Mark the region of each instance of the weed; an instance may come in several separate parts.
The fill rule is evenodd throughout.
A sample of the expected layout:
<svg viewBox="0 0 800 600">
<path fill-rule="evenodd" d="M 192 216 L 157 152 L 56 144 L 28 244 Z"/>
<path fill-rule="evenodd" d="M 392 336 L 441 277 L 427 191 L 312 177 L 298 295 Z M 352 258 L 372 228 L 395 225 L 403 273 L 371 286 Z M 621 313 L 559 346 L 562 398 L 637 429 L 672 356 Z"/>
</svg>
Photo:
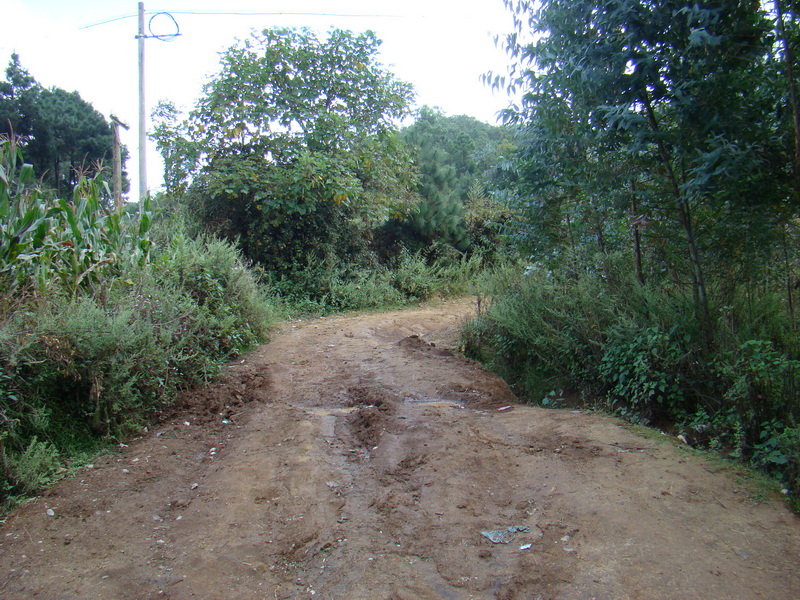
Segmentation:
<svg viewBox="0 0 800 600">
<path fill-rule="evenodd" d="M 558 403 L 551 389 L 572 388 L 599 407 L 632 422 L 676 427 L 690 442 L 739 458 L 777 478 L 793 494 L 800 494 L 800 359 L 786 335 L 770 339 L 738 339 L 737 334 L 770 331 L 768 324 L 730 327 L 742 320 L 729 306 L 719 322 L 721 333 L 715 346 L 706 346 L 691 317 L 692 300 L 660 287 L 641 285 L 611 260 L 606 260 L 602 269 L 562 277 L 540 266 L 500 271 L 482 282 L 485 310 L 463 330 L 465 351 L 502 375 L 523 398 L 549 406 Z"/>
</svg>

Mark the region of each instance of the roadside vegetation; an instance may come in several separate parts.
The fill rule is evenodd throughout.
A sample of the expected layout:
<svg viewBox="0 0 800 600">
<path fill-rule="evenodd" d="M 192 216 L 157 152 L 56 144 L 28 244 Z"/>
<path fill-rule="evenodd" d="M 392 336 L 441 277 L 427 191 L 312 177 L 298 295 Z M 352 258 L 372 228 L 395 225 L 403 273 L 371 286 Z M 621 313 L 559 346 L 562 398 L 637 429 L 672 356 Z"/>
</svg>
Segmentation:
<svg viewBox="0 0 800 600">
<path fill-rule="evenodd" d="M 166 192 L 116 210 L 112 205 L 107 166 L 98 158 L 91 167 L 61 160 L 57 178 L 41 156 L 54 156 L 52 131 L 60 131 L 48 94 L 12 55 L 0 93 L 0 111 L 7 122 L 0 143 L 0 493 L 4 507 L 39 490 L 109 446 L 132 436 L 181 392 L 215 378 L 224 362 L 265 340 L 275 322 L 292 316 L 405 306 L 437 296 L 464 295 L 473 279 L 501 252 L 500 222 L 509 212 L 485 192 L 497 149 L 512 136 L 509 130 L 423 108 L 425 126 L 416 123 L 399 133 L 394 121 L 410 114 L 411 86 L 396 80 L 375 60 L 378 42 L 373 35 L 335 31 L 322 40 L 310 32 L 280 29 L 262 32 L 228 50 L 218 73 L 186 119 L 165 101 L 156 109 L 154 138 L 166 160 Z M 451 144 L 459 136 L 473 145 L 457 156 L 443 149 L 437 156 L 436 170 L 447 173 L 441 180 L 422 173 L 420 144 L 433 145 L 435 135 Z M 99 131 L 87 127 L 71 133 L 110 141 L 110 125 L 100 117 Z M 425 232 L 414 225 L 426 209 Z M 261 89 L 250 83 L 271 77 Z M 414 134 L 417 146 L 404 139 Z"/>
<path fill-rule="evenodd" d="M 165 161 L 164 192 L 113 211 L 102 160 L 89 172 L 55 141 L 57 97 L 77 108 L 79 97 L 41 88 L 13 55 L 0 90 L 0 112 L 10 125 L 3 130 L 0 208 L 0 462 L 0 501 L 34 492 L 97 448 L 125 438 L 181 391 L 213 378 L 224 361 L 264 340 L 272 324 L 288 316 L 404 306 L 441 295 L 478 294 L 481 314 L 464 329 L 464 350 L 504 376 L 524 400 L 548 406 L 586 405 L 668 431 L 697 448 L 711 448 L 775 476 L 793 500 L 800 492 L 800 352 L 796 303 L 800 284 L 800 127 L 795 60 L 800 33 L 794 7 L 727 2 L 537 2 L 506 0 L 516 30 L 500 40 L 509 54 L 510 72 L 486 75 L 487 85 L 515 93 L 519 101 L 503 112 L 503 127 L 425 107 L 414 111 L 412 85 L 398 80 L 378 61 L 379 40 L 370 32 L 270 29 L 255 33 L 223 52 L 219 70 L 186 114 L 165 100 L 155 109 L 153 138 Z"/>
<path fill-rule="evenodd" d="M 36 492 L 97 450 L 139 430 L 149 416 L 172 401 L 179 391 L 215 377 L 222 362 L 262 341 L 270 326 L 281 313 L 280 305 L 263 290 L 233 244 L 211 238 L 187 236 L 180 222 L 159 215 L 148 201 L 128 212 L 116 213 L 103 206 L 100 179 L 82 179 L 69 200 L 55 197 L 39 190 L 30 164 L 25 164 L 14 140 L 0 141 L 0 298 L 0 469 L 0 500 L 7 502 L 18 496 Z"/>
<path fill-rule="evenodd" d="M 519 127 L 519 152 L 506 167 L 507 185 L 501 187 L 519 216 L 510 231 L 524 263 L 517 269 L 502 269 L 484 285 L 488 308 L 465 335 L 469 351 L 506 376 L 524 398 L 553 407 L 576 401 L 600 407 L 632 421 L 665 428 L 694 446 L 714 448 L 775 475 L 794 498 L 800 491 L 800 353 L 797 334 L 800 168 L 800 137 L 797 96 L 798 14 L 781 0 L 769 3 L 701 2 L 532 2 L 507 0 L 517 30 L 502 40 L 513 66 L 508 74 L 487 75 L 487 83 L 525 91 L 521 102 L 504 113 L 506 122 Z"/>
<path fill-rule="evenodd" d="M 465 293 L 467 282 L 505 246 L 500 230 L 508 209 L 487 194 L 497 158 L 514 134 L 511 129 L 487 125 L 469 117 L 447 117 L 435 109 L 423 107 L 412 124 L 399 132 L 396 122 L 411 117 L 412 85 L 398 80 L 378 62 L 379 42 L 374 34 L 334 30 L 324 38 L 308 30 L 274 29 L 257 33 L 229 49 L 222 57 L 222 67 L 186 117 L 165 101 L 157 108 L 155 138 L 166 163 L 167 193 L 204 231 L 237 244 L 263 273 L 264 281 L 294 308 L 314 312 L 402 305 L 440 294 Z"/>
</svg>

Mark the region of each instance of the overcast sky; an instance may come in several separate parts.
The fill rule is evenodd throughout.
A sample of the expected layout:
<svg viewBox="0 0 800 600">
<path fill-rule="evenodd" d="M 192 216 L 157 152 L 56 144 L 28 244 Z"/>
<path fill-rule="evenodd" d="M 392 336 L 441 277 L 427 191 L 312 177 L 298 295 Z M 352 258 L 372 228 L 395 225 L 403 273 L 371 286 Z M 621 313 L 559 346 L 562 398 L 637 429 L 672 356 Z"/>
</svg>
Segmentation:
<svg viewBox="0 0 800 600">
<path fill-rule="evenodd" d="M 333 27 L 358 31 L 372 29 L 383 40 L 380 60 L 399 78 L 415 85 L 419 103 L 440 107 L 449 115 L 466 114 L 494 124 L 497 112 L 507 104 L 506 96 L 493 94 L 479 80 L 487 70 L 504 71 L 506 60 L 493 43 L 493 35 L 509 31 L 512 22 L 501 0 L 406 0 L 391 2 L 368 0 L 145 0 L 146 22 L 158 11 L 172 12 L 182 35 L 169 43 L 150 38 L 146 42 L 146 99 L 148 115 L 160 99 L 169 99 L 188 111 L 198 96 L 204 81 L 218 70 L 220 52 L 257 29 L 273 26 L 306 26 L 324 32 Z M 127 165 L 133 193 L 137 190 L 138 155 L 137 12 L 137 0 L 0 0 L 3 25 L 0 35 L 0 64 L 4 70 L 13 51 L 19 54 L 22 65 L 45 87 L 57 86 L 68 91 L 76 90 L 107 118 L 113 113 L 132 127 L 122 137 L 132 156 Z M 151 190 L 157 190 L 162 180 L 162 165 L 154 148 L 148 148 L 148 183 Z M 199 13 L 224 12 L 327 13 L 364 16 L 317 16 L 290 14 L 235 16 L 203 14 L 183 14 L 186 10 Z M 175 31 L 172 22 L 163 15 L 152 19 L 153 34 L 167 34 Z M 96 25 L 120 17 L 130 17 Z"/>
</svg>

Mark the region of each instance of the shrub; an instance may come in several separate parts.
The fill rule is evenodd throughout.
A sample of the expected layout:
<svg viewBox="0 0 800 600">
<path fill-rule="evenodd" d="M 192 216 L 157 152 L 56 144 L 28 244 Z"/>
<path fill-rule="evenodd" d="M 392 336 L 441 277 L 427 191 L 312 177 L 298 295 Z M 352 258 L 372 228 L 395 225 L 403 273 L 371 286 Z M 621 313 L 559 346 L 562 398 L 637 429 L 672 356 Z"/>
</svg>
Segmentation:
<svg viewBox="0 0 800 600">
<path fill-rule="evenodd" d="M 437 273 L 437 268 L 429 266 L 426 260 L 418 253 L 413 254 L 404 249 L 390 265 L 391 273 L 391 285 L 406 297 L 413 300 L 423 300 L 429 297 L 436 285 Z"/>
<path fill-rule="evenodd" d="M 483 283 L 482 292 L 488 296 L 487 309 L 463 331 L 465 350 L 504 376 L 522 398 L 551 406 L 561 404 L 559 389 L 577 390 L 583 399 L 633 421 L 678 428 L 692 443 L 731 453 L 779 477 L 793 491 L 799 494 L 800 444 L 798 437 L 800 414 L 800 359 L 794 334 L 785 325 L 785 312 L 770 310 L 770 298 L 764 299 L 764 312 L 757 311 L 758 302 L 722 307 L 718 312 L 716 344 L 707 347 L 692 315 L 693 301 L 664 286 L 641 285 L 625 272 L 624 265 L 611 256 L 595 263 L 597 268 L 562 278 L 541 267 L 530 267 L 526 273 L 505 269 Z M 739 339 L 743 336 L 757 333 L 773 335 L 774 339 Z"/>
<path fill-rule="evenodd" d="M 86 225 L 85 241 L 66 246 L 73 257 L 63 264 L 84 265 L 62 279 L 55 270 L 59 263 L 44 251 L 12 258 L 38 264 L 30 273 L 45 273 L 45 284 L 32 289 L 31 279 L 15 278 L 0 312 L 0 449 L 3 479 L 0 501 L 34 491 L 51 480 L 63 460 L 129 434 L 146 420 L 151 412 L 170 402 L 179 390 L 210 379 L 218 373 L 222 362 L 261 341 L 282 310 L 260 284 L 232 244 L 208 238 L 187 238 L 179 221 L 159 233 L 161 245 L 153 248 L 145 228 L 133 220 L 122 230 L 120 216 L 110 214 L 94 200 L 63 208 L 66 227 Z M 127 258 L 93 254 L 100 238 L 110 242 L 118 253 L 135 246 L 141 253 Z M 138 218 L 140 222 L 151 214 L 146 209 Z M 70 215 L 79 214 L 84 221 L 75 221 Z"/>
<path fill-rule="evenodd" d="M 56 475 L 61 468 L 60 453 L 54 445 L 48 442 L 40 441 L 34 436 L 25 450 L 19 453 L 12 453 L 3 457 L 3 463 L 6 469 L 6 487 L 15 487 L 23 493 L 34 493 L 54 481 Z"/>
<path fill-rule="evenodd" d="M 636 332 L 612 330 L 604 346 L 604 351 L 598 367 L 599 380 L 605 389 L 605 397 L 616 412 L 626 415 L 632 415 L 634 419 L 647 423 L 673 417 L 684 402 L 682 376 L 682 363 L 685 353 L 674 338 L 661 330 L 657 325 Z"/>
</svg>

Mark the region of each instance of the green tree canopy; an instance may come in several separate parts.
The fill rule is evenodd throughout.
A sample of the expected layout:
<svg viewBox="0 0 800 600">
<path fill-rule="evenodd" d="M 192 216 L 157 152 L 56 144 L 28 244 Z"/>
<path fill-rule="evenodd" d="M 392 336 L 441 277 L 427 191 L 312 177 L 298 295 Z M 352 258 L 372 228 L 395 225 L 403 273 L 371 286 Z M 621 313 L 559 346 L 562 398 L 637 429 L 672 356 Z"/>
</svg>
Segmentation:
<svg viewBox="0 0 800 600">
<path fill-rule="evenodd" d="M 488 77 L 493 86 L 509 86 L 518 100 L 504 114 L 521 128 L 520 153 L 505 171 L 522 216 L 515 236 L 530 261 L 525 276 L 500 286 L 490 320 L 475 328 L 478 343 L 490 346 L 487 359 L 503 364 L 504 372 L 540 400 L 549 390 L 572 389 L 625 417 L 652 423 L 675 422 L 695 442 L 724 448 L 778 473 L 797 490 L 800 407 L 796 297 L 799 277 L 800 102 L 797 90 L 798 2 L 745 0 L 505 0 L 514 17 L 514 30 L 502 39 L 513 64 L 507 76 Z"/>
<path fill-rule="evenodd" d="M 604 252 L 611 241 L 624 246 L 632 212 L 636 230 L 650 236 L 653 272 L 691 283 L 699 320 L 707 330 L 711 324 L 708 276 L 714 271 L 727 270 L 732 255 L 757 263 L 748 244 L 758 237 L 765 243 L 775 230 L 791 184 L 791 160 L 786 160 L 787 129 L 782 129 L 779 106 L 785 93 L 775 76 L 770 22 L 758 2 L 670 0 L 656 4 L 637 0 L 541 2 L 505 1 L 515 16 L 516 31 L 504 39 L 513 64 L 509 79 L 494 78 L 494 85 L 506 84 L 522 93 L 521 102 L 504 113 L 507 120 L 525 126 L 527 134 L 519 169 L 519 194 L 529 216 L 529 239 L 539 251 L 560 246 L 573 252 L 586 240 L 597 240 L 596 249 Z M 718 252 L 722 242 L 728 245 L 725 253 Z"/>
<path fill-rule="evenodd" d="M 0 134 L 20 136 L 26 159 L 36 166 L 38 172 L 42 173 L 43 183 L 64 197 L 71 194 L 81 175 L 95 172 L 103 161 L 110 162 L 113 152 L 113 137 L 111 127 L 107 120 L 76 92 L 69 92 L 56 87 L 45 89 L 22 67 L 18 55 L 13 54 L 6 70 L 6 80 L 0 83 Z"/>
<path fill-rule="evenodd" d="M 467 115 L 447 116 L 436 108 L 423 106 L 418 113 L 415 122 L 401 131 L 401 136 L 413 149 L 415 161 L 420 170 L 420 183 L 418 189 L 421 200 L 415 209 L 397 218 L 388 228 L 397 237 L 413 247 L 426 246 L 436 241 L 446 242 L 460 250 L 466 250 L 480 237 L 482 246 L 496 246 L 499 240 L 488 234 L 490 230 L 498 230 L 497 223 L 490 223 L 493 218 L 504 219 L 503 209 L 483 192 L 490 187 L 503 148 L 513 137 L 513 128 L 489 125 Z M 480 211 L 472 211 L 476 204 L 480 204 Z"/>
<path fill-rule="evenodd" d="M 207 159 L 230 153 L 253 152 L 263 153 L 277 163 L 291 162 L 303 150 L 331 152 L 350 150 L 368 136 L 386 134 L 394 130 L 396 121 L 407 115 L 412 97 L 411 85 L 397 80 L 378 63 L 377 54 L 380 42 L 373 32 L 356 33 L 334 29 L 322 40 L 309 29 L 265 29 L 223 53 L 221 71 L 205 87 L 204 94 L 190 115 L 188 131 Z"/>
<path fill-rule="evenodd" d="M 222 56 L 220 72 L 206 85 L 203 94 L 185 121 L 178 124 L 174 107 L 162 103 L 155 136 L 167 166 L 166 180 L 174 193 L 186 188 L 191 202 L 209 228 L 230 237 L 238 237 L 249 256 L 276 270 L 294 269 L 310 261 L 321 261 L 324 257 L 352 253 L 353 231 L 371 226 L 415 199 L 416 176 L 404 144 L 395 138 L 396 123 L 407 114 L 413 97 L 411 85 L 398 80 L 377 61 L 379 42 L 374 33 L 333 30 L 323 39 L 308 29 L 267 29 L 228 49 Z"/>
</svg>

